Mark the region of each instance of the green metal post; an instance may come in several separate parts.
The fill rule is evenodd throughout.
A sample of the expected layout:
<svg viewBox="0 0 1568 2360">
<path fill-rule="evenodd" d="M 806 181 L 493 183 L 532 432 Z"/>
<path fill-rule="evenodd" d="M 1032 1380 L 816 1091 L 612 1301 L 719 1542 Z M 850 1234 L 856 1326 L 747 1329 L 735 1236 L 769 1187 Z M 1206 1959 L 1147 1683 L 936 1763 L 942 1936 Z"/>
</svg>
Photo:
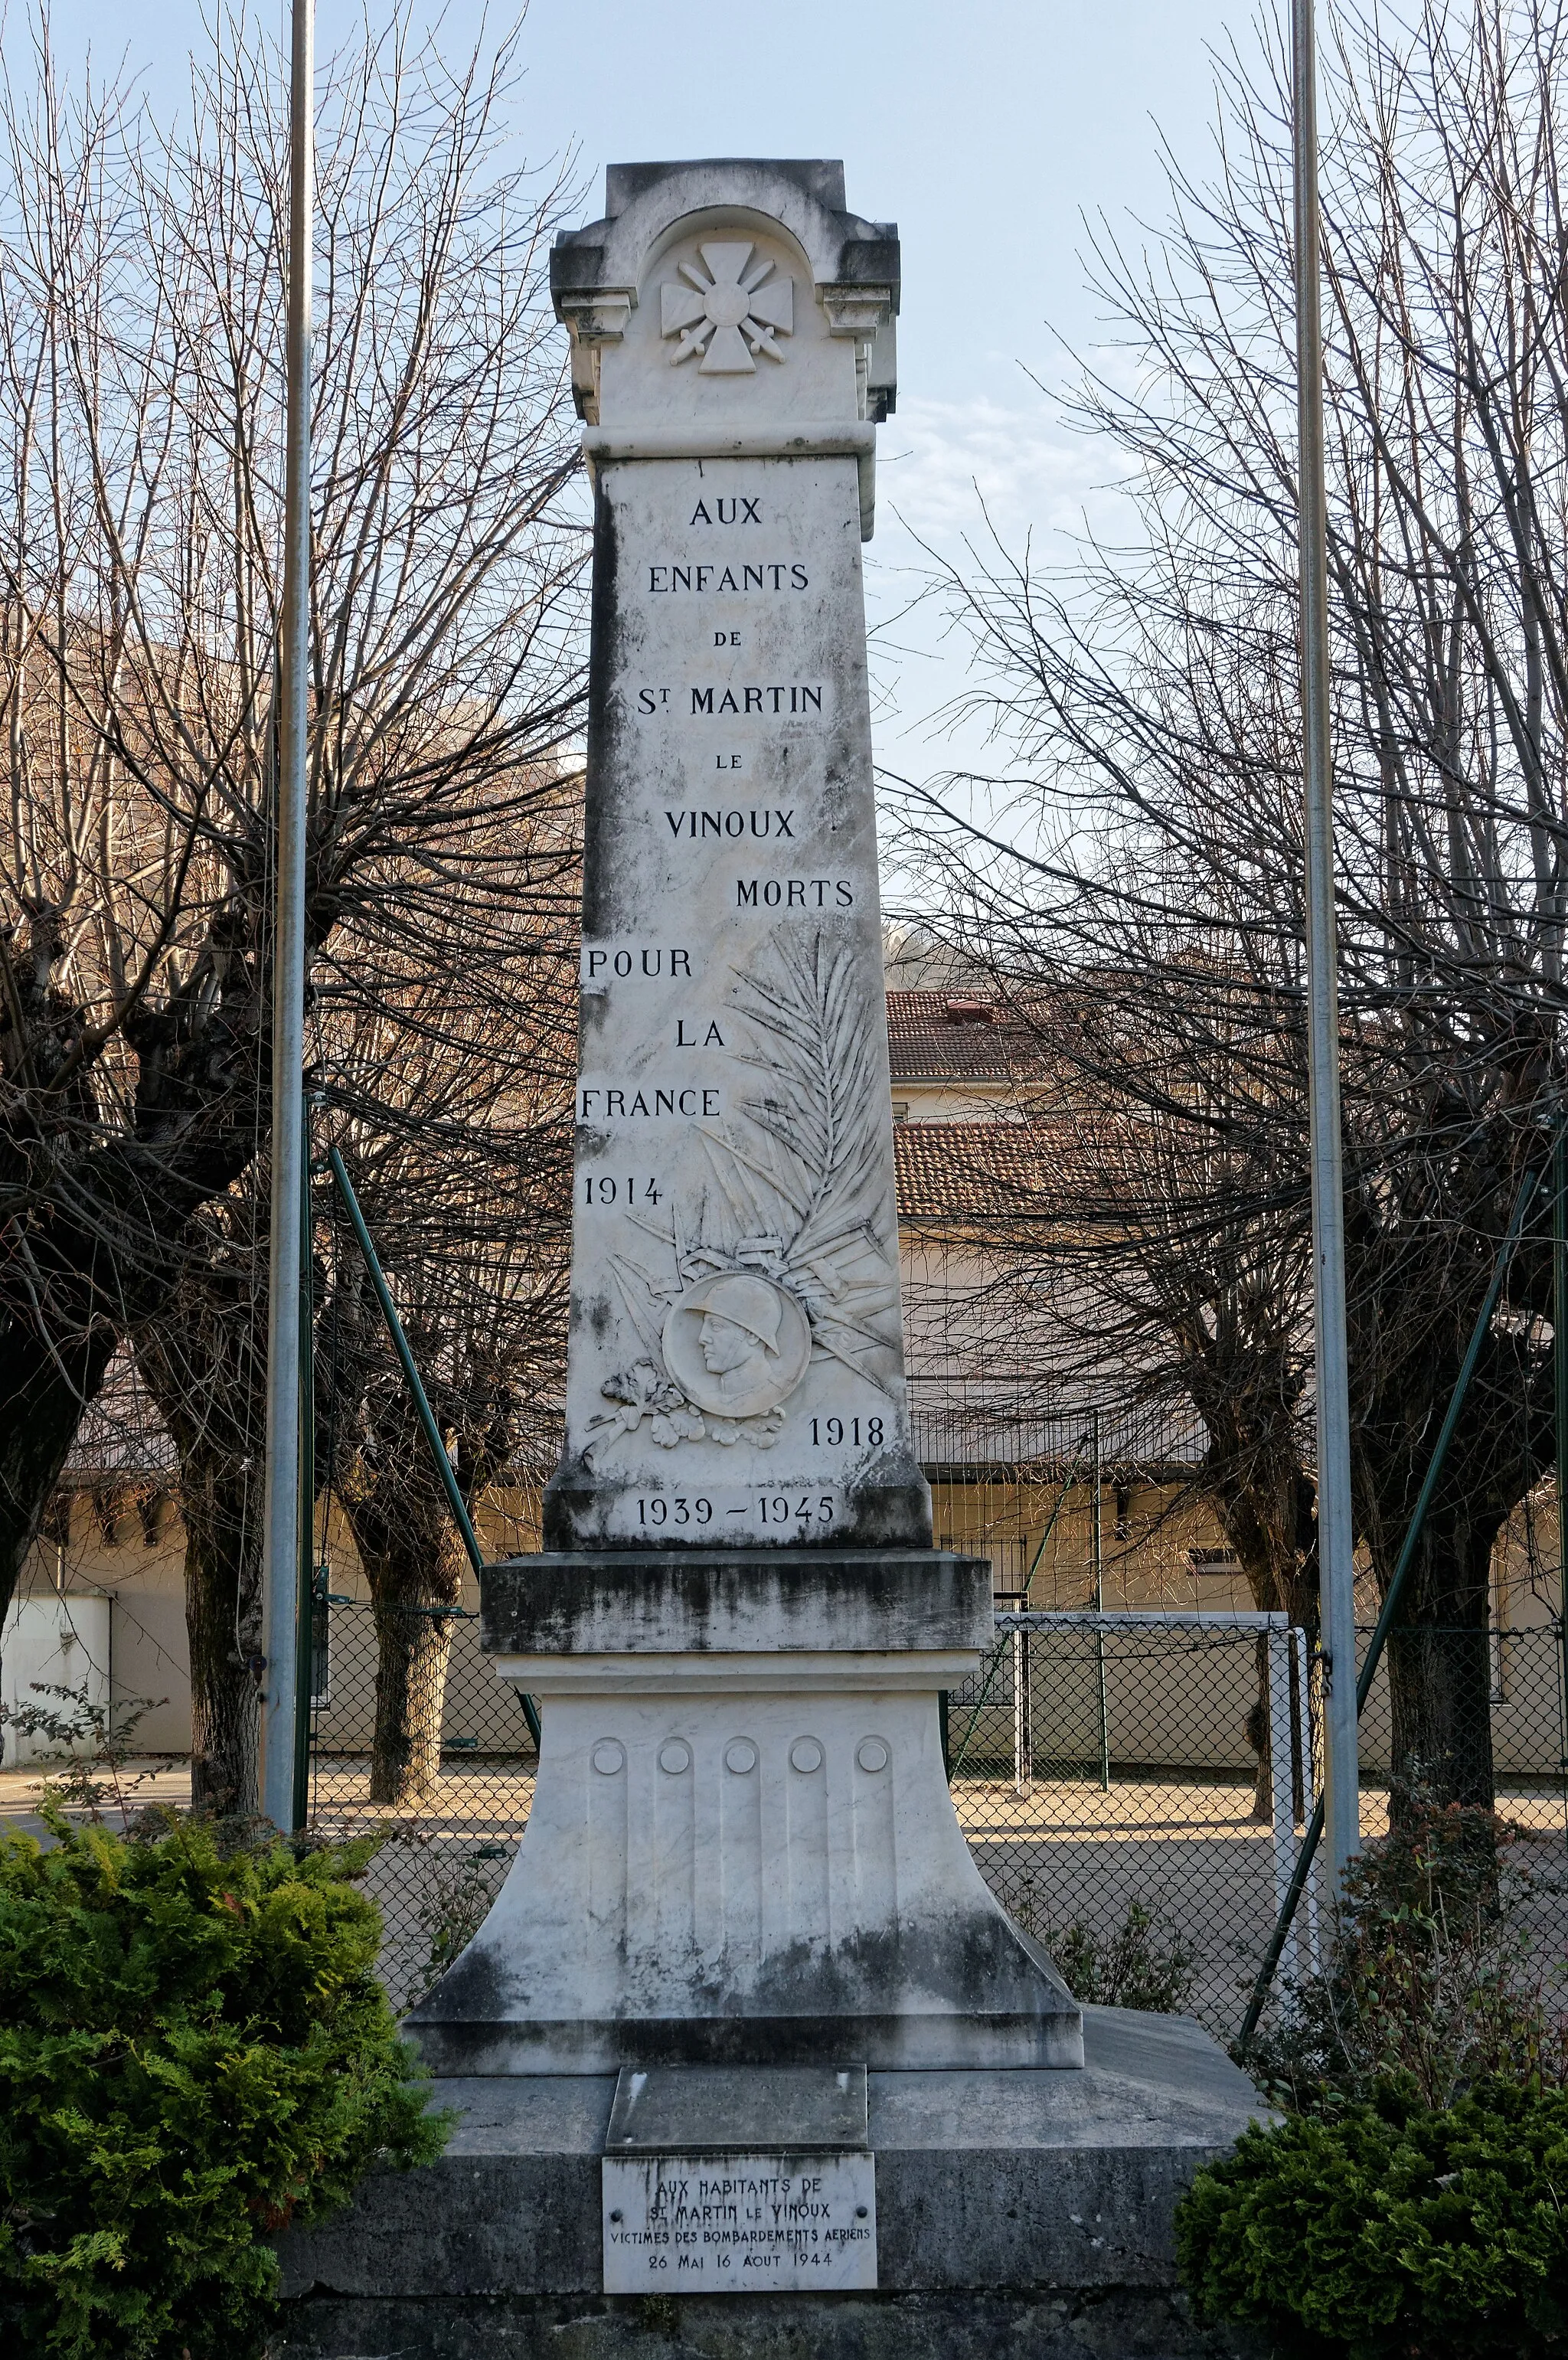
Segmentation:
<svg viewBox="0 0 1568 2360">
<path fill-rule="evenodd" d="M 1104 1612 L 1102 1520 L 1103 1498 L 1100 1412 L 1096 1409 L 1092 1414 L 1091 1437 L 1093 1456 L 1092 1537 L 1094 1607 L 1096 1614 Z M 1100 1786 L 1108 1794 L 1111 1786 L 1108 1721 L 1108 1701 L 1104 1633 L 1097 1626 L 1095 1635 L 1098 1705 Z"/>
<path fill-rule="evenodd" d="M 1564 1662 L 1559 1688 L 1559 1734 L 1565 1740 L 1558 1751 L 1568 1764 L 1568 1730 L 1563 1730 L 1563 1713 L 1568 1713 L 1568 1140 L 1560 1130 L 1552 1154 L 1552 1374 L 1554 1378 L 1556 1459 L 1556 1633 Z"/>
<path fill-rule="evenodd" d="M 329 1164 L 348 1214 L 393 1344 L 402 1368 L 430 1455 L 475 1576 L 483 1572 L 484 1559 L 479 1544 L 361 1209 L 339 1151 L 335 1145 L 329 1151 Z M 540 1743 L 540 1721 L 533 1699 L 520 1695 L 524 1714 L 537 1749 Z"/>
<path fill-rule="evenodd" d="M 309 1823 L 315 1580 L 314 1521 L 314 1382 L 312 1254 L 310 1158 L 310 1109 L 308 1100 L 303 1116 L 303 1151 L 301 1158 L 301 1254 L 299 1342 L 299 1568 L 296 1644 L 292 1830 L 303 1830 Z"/>
</svg>

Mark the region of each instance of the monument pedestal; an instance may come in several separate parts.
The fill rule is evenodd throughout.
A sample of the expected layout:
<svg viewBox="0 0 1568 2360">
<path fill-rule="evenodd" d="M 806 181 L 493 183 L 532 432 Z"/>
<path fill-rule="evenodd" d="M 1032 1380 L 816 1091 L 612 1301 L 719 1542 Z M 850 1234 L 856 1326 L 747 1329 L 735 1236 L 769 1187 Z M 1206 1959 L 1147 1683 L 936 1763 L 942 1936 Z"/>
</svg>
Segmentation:
<svg viewBox="0 0 1568 2360">
<path fill-rule="evenodd" d="M 572 1280 L 563 1457 L 544 1499 L 546 1553 L 485 1570 L 482 1644 L 543 1707 L 540 1770 L 524 1842 L 484 1928 L 408 2022 L 463 2121 L 440 2164 L 367 2184 L 341 2223 L 284 2242 L 287 2281 L 303 2299 L 276 2349 L 304 2355 L 769 2355 L 771 2360 L 1082 2355 L 1083 2305 L 1102 2304 L 1112 2350 L 1158 2360 L 1237 2348 L 1189 2332 L 1171 2307 L 1171 2216 L 1178 2190 L 1254 2113 L 1255 2092 L 1195 2024 L 1083 2010 L 981 1879 L 957 1826 L 942 1759 L 938 1697 L 974 1669 L 993 1629 L 988 1568 L 938 1548 L 905 1387 L 861 557 L 873 520 L 875 427 L 893 407 L 898 233 L 849 213 L 836 163 L 747 159 L 611 167 L 604 218 L 561 236 L 550 257 L 596 497 Z"/>
<path fill-rule="evenodd" d="M 1084 2007 L 1083 2070 L 871 2072 L 866 2079 L 865 2165 L 875 2174 L 876 2290 L 702 2292 L 673 2264 L 654 2298 L 603 2293 L 611 2112 L 629 2076 L 500 2077 L 443 2081 L 435 2096 L 460 2108 L 460 2126 L 441 2162 L 413 2173 L 373 2178 L 337 2221 L 280 2241 L 287 2305 L 275 2360 L 324 2360 L 395 2352 L 404 2360 L 682 2360 L 696 2353 L 724 2360 L 765 2351 L 771 2360 L 990 2360 L 1001 2349 L 1016 2359 L 1216 2360 L 1253 2350 L 1245 2336 L 1192 2329 L 1175 2293 L 1171 2223 L 1177 2196 L 1199 2166 L 1224 2152 L 1262 2108 L 1249 2082 L 1192 2020 Z M 765 2070 L 739 2070 L 731 2085 L 755 2081 L 762 2093 L 750 2127 L 770 2122 L 781 2146 L 822 2133 L 779 2101 Z M 683 2136 L 706 2138 L 743 2099 L 724 2108 L 706 2098 Z M 667 2113 L 652 2133 L 667 2155 L 683 2135 Z M 831 2133 L 837 2146 L 855 2147 L 854 2126 Z"/>
<path fill-rule="evenodd" d="M 484 1571 L 482 1643 L 500 1674 L 539 1698 L 544 1734 L 536 1795 L 523 1843 L 498 1900 L 470 1946 L 407 2023 L 438 2073 L 582 2074 L 675 2062 L 822 2063 L 909 2069 L 1080 2067 L 1081 2013 L 1043 1952 L 1009 1920 L 981 1878 L 957 1824 L 942 1760 L 938 1696 L 972 1672 L 992 1618 L 988 1567 L 947 1551 L 846 1551 L 572 1554 L 516 1559 Z"/>
</svg>

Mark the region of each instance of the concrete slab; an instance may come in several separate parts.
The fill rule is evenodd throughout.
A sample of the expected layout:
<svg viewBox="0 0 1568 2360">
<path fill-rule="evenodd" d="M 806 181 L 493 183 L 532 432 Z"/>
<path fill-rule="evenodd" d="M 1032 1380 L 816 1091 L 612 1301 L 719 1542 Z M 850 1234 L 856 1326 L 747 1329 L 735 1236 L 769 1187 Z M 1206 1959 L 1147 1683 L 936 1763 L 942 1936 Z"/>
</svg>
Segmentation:
<svg viewBox="0 0 1568 2360">
<path fill-rule="evenodd" d="M 1268 2346 L 1237 2330 L 1193 2328 L 1180 2296 L 1116 2289 L 1087 2293 L 1054 2291 L 1022 2296 L 957 2294 L 695 2297 L 669 2300 L 615 2298 L 347 2301 L 324 2297 L 294 2307 L 269 2347 L 270 2360 L 1268 2360 Z"/>
<path fill-rule="evenodd" d="M 1249 2082 L 1193 2020 L 1086 2007 L 1083 2071 L 870 2073 L 867 2080 L 870 2136 L 876 2160 L 879 2282 L 885 2294 L 1173 2289 L 1172 2216 L 1177 2197 L 1202 2162 L 1225 2151 L 1263 2107 Z M 438 2102 L 457 2107 L 461 2118 L 444 2158 L 418 2173 L 374 2177 L 337 2221 L 280 2240 L 285 2295 L 345 2304 L 514 2303 L 524 2299 L 598 2294 L 602 2273 L 600 2173 L 616 2083 L 615 2076 L 459 2078 L 436 2084 Z M 418 2355 L 442 2347 L 409 2340 L 400 2326 L 397 2337 L 342 2347 Z"/>
<path fill-rule="evenodd" d="M 766 2068 L 686 2066 L 621 2070 L 606 2139 L 606 2154 L 655 2156 L 684 2151 L 705 2154 L 792 2149 L 865 2148 L 869 2145 L 867 2077 L 865 2066 L 798 2065 Z"/>
</svg>

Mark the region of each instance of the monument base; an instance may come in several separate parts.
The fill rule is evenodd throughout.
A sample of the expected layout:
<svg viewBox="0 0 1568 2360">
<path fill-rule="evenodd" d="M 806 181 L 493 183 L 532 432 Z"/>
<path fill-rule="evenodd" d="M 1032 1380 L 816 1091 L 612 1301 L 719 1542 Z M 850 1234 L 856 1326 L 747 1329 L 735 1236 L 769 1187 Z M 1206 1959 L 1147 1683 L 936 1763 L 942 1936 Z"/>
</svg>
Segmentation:
<svg viewBox="0 0 1568 2360">
<path fill-rule="evenodd" d="M 280 2240 L 287 2308 L 276 2360 L 325 2360 L 396 2351 L 399 2360 L 647 2360 L 697 2353 L 725 2360 L 762 2350 L 777 2360 L 983 2360 L 1003 2349 L 1018 2360 L 1108 2359 L 1192 2360 L 1251 2352 L 1247 2341 L 1192 2328 L 1174 2289 L 1172 2216 L 1181 2189 L 1264 2110 L 1250 2083 L 1193 2020 L 1085 2007 L 1083 2071 L 871 2073 L 866 2079 L 868 2156 L 875 2165 L 876 2292 L 691 2294 L 672 2275 L 668 2293 L 605 2296 L 604 2165 L 616 2076 L 465 2079 L 437 2083 L 436 2101 L 460 2107 L 463 2119 L 441 2161 L 411 2174 L 374 2177 L 335 2222 Z"/>
<path fill-rule="evenodd" d="M 434 2071 L 445 2075 L 604 2074 L 626 2065 L 855 2063 L 884 2070 L 1078 2068 L 1083 2055 L 1078 2007 L 1044 1953 L 1005 1913 L 981 1878 L 955 1818 L 942 1759 L 938 1696 L 972 1674 L 992 1622 L 987 1566 L 946 1551 L 717 1552 L 518 1558 L 483 1570 L 483 1642 L 496 1672 L 540 1699 L 544 1731 L 538 1784 L 522 1845 L 490 1914 L 462 1956 L 408 2016 L 408 2028 Z"/>
</svg>

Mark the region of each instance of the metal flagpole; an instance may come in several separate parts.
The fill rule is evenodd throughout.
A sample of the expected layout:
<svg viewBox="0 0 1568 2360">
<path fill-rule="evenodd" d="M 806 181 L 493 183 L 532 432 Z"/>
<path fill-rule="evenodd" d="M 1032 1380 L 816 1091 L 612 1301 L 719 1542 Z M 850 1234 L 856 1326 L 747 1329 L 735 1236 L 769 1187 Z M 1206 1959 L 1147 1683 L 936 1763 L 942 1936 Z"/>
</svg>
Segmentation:
<svg viewBox="0 0 1568 2360">
<path fill-rule="evenodd" d="M 1324 1664 L 1325 1808 L 1334 1885 L 1360 1847 L 1350 1457 L 1328 656 L 1326 519 L 1318 200 L 1314 0 L 1292 0 L 1293 142 L 1305 838 L 1305 897 L 1318 1480 L 1317 1510 L 1320 1602 Z"/>
<path fill-rule="evenodd" d="M 304 927 L 310 588 L 310 280 L 313 193 L 313 0 L 292 0 L 289 232 L 287 343 L 286 510 L 280 656 L 280 753 L 278 778 L 274 931 L 272 951 L 272 1129 L 267 1447 L 264 1541 L 264 1689 L 261 1722 L 263 1812 L 284 1830 L 296 1826 L 296 1722 L 299 1701 L 299 1617 L 310 1608 L 300 1598 L 300 1323 L 303 1164 Z"/>
</svg>

